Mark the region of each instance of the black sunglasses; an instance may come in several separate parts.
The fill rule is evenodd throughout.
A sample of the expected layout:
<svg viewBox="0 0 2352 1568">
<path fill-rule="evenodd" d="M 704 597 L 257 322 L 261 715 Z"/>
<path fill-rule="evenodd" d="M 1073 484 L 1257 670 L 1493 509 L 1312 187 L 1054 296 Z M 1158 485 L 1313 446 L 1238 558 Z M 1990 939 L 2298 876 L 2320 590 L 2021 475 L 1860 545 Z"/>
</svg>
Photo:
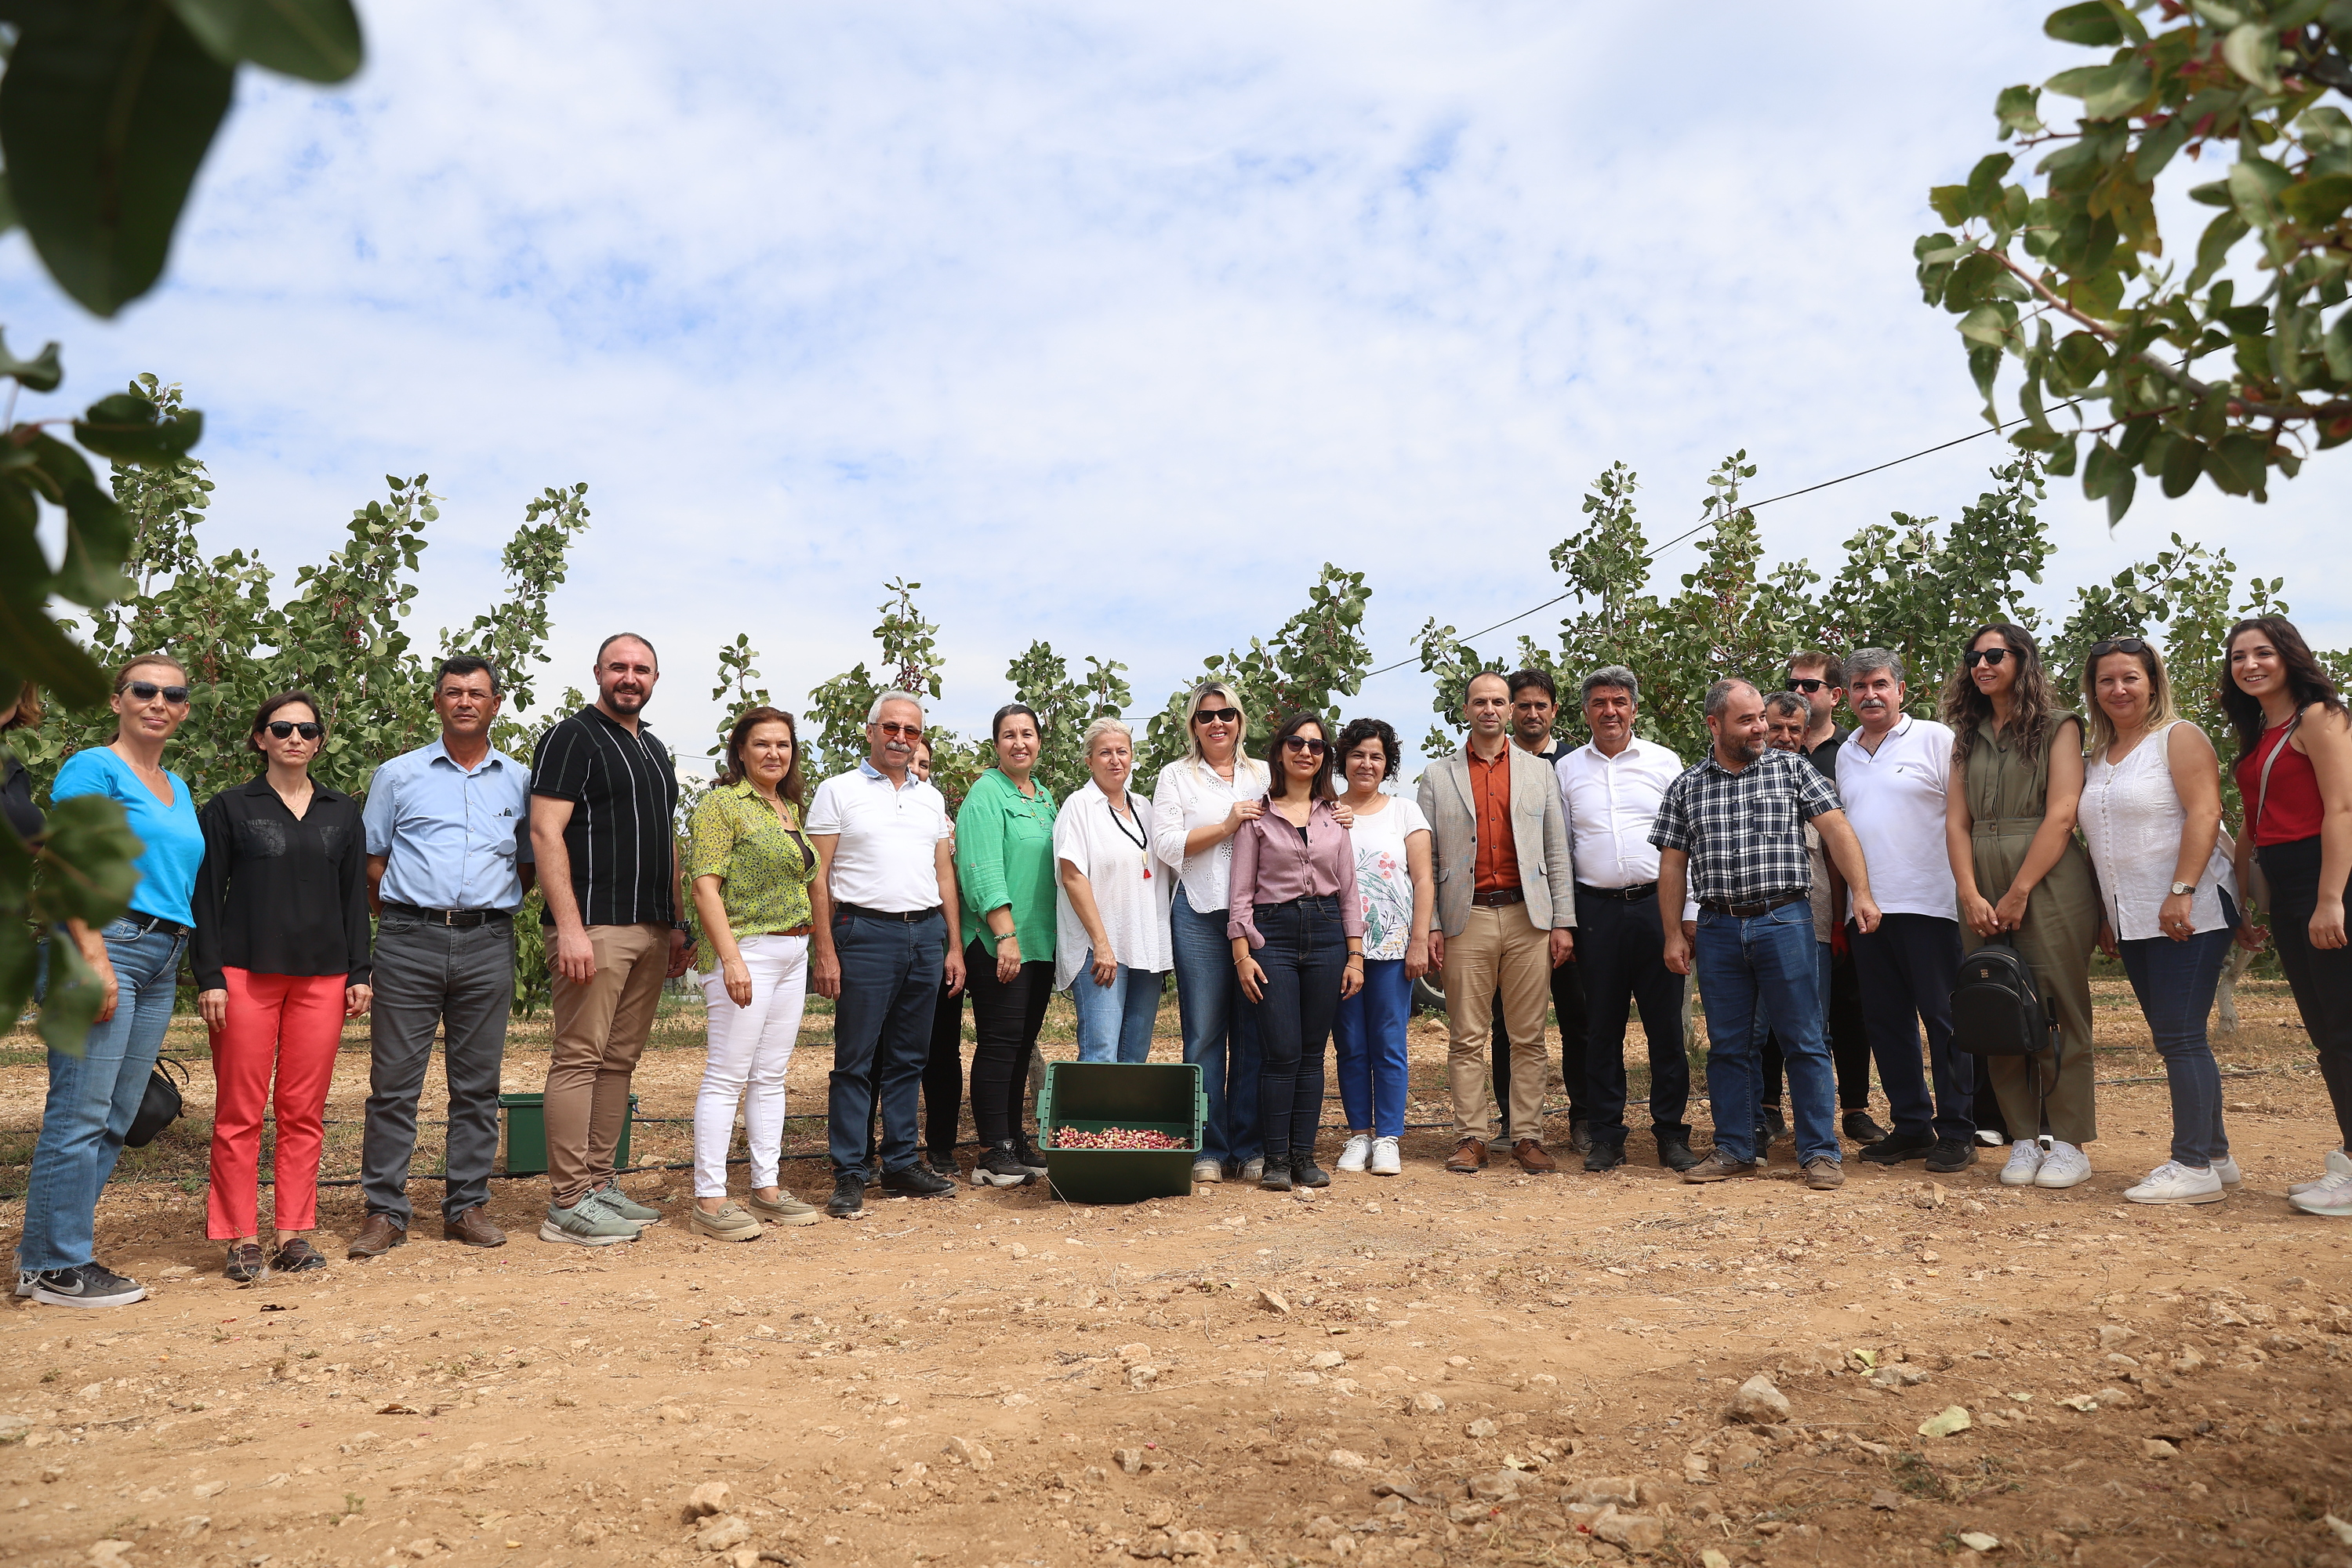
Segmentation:
<svg viewBox="0 0 2352 1568">
<path fill-rule="evenodd" d="M 268 732 L 275 738 L 282 741 L 298 732 L 305 741 L 314 741 L 320 738 L 323 730 L 322 725 L 315 721 L 292 721 L 278 720 L 269 721 L 267 726 Z"/>
<path fill-rule="evenodd" d="M 2086 658 L 2094 662 L 2113 653 L 2120 652 L 2135 656 L 2145 656 L 2151 652 L 2150 644 L 2135 636 L 2107 639 L 2093 644 L 2087 652 Z"/>
<path fill-rule="evenodd" d="M 1295 752 L 1303 752 L 1318 757 L 1324 754 L 1328 748 L 1324 741 L 1294 734 L 1284 738 L 1284 746 Z"/>
<path fill-rule="evenodd" d="M 1196 710 L 1193 716 L 1194 722 L 1220 722 L 1232 723 L 1239 721 L 1243 715 L 1238 708 L 1227 707 L 1219 709 L 1201 709 Z"/>
<path fill-rule="evenodd" d="M 166 702 L 175 705 L 186 704 L 190 698 L 190 688 L 185 685 L 160 685 L 148 681 L 130 681 L 118 689 L 142 702 L 152 701 L 160 694 Z"/>
<path fill-rule="evenodd" d="M 1969 668 L 1973 668 L 1980 662 L 1998 668 L 2013 650 L 2004 647 L 1983 649 L 1971 649 L 1963 653 L 1964 663 Z"/>
<path fill-rule="evenodd" d="M 1830 683 L 1824 679 L 1790 677 L 1785 683 L 1784 689 L 1810 694 L 1819 690 Z"/>
</svg>

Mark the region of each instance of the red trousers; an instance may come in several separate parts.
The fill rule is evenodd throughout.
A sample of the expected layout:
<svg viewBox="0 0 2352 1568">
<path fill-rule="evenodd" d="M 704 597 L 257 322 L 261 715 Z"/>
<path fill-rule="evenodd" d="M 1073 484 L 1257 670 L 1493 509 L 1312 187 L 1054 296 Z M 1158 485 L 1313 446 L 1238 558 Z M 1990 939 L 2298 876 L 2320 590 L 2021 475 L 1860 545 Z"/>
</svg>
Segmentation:
<svg viewBox="0 0 2352 1568">
<path fill-rule="evenodd" d="M 264 1110 L 272 1104 L 271 1079 L 275 1068 L 275 1225 L 289 1233 L 311 1230 L 317 1224 L 317 1184 L 323 1140 L 322 1117 L 344 1022 L 346 975 L 299 976 L 259 973 L 226 967 L 226 1023 L 211 1039 L 215 1079 L 215 1110 L 207 1204 L 207 1235 L 216 1241 L 257 1235 L 258 1157 Z"/>
</svg>

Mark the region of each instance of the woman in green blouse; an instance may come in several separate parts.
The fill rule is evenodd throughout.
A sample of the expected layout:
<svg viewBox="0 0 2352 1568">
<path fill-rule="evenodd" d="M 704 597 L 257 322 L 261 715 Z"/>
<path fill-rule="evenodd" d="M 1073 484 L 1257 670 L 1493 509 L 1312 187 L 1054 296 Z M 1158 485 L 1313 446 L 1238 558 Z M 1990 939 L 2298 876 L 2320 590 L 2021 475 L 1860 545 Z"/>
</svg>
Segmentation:
<svg viewBox="0 0 2352 1568">
<path fill-rule="evenodd" d="M 709 1053 L 694 1115 L 696 1205 L 688 1219 L 694 1234 L 744 1242 L 761 1235 L 761 1218 L 790 1225 L 814 1224 L 819 1211 L 782 1191 L 778 1170 L 785 1109 L 785 1078 L 803 1010 L 812 913 L 809 888 L 817 871 L 816 857 L 800 827 L 804 789 L 792 714 L 761 705 L 740 715 L 728 735 L 725 772 L 692 812 L 687 865 L 700 931 L 693 963 L 708 1003 Z M 744 1111 L 751 1165 L 750 1212 L 728 1200 L 727 1157 L 737 1110 L 749 1088 Z"/>
<path fill-rule="evenodd" d="M 974 1185 L 1017 1186 L 1033 1182 L 1045 1168 L 1024 1130 L 1023 1105 L 1028 1065 L 1053 988 L 1057 914 L 1053 842 L 1055 805 L 1048 791 L 1031 775 L 1042 748 L 1041 724 L 1032 708 L 1015 702 L 998 710 L 992 723 L 996 765 L 975 781 L 957 816 L 955 839 L 964 930 L 974 933 L 964 959 L 976 1032 L 970 1092 L 981 1155 L 971 1175 Z"/>
</svg>

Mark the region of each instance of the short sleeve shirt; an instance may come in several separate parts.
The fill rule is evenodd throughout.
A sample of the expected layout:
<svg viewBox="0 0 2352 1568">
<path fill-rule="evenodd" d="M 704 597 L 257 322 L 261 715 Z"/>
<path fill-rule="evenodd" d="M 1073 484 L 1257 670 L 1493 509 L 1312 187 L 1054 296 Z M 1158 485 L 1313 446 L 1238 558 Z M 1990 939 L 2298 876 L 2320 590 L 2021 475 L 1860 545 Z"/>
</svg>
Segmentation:
<svg viewBox="0 0 2352 1568">
<path fill-rule="evenodd" d="M 1409 866 L 1406 842 L 1414 832 L 1429 833 L 1430 826 L 1414 801 L 1391 795 L 1380 812 L 1356 814 L 1349 832 L 1357 862 L 1357 885 L 1364 922 L 1364 956 L 1369 960 L 1400 960 L 1406 956 L 1413 913 L 1414 894 Z"/>
<path fill-rule="evenodd" d="M 1836 789 L 1799 754 L 1769 749 L 1736 773 L 1722 768 L 1711 749 L 1706 756 L 1679 775 L 1664 793 L 1648 839 L 1653 846 L 1685 852 L 1689 858 L 1689 896 L 1701 902 L 1757 903 L 1783 894 L 1810 892 L 1812 872 L 1803 827 L 1815 817 L 1841 807 Z"/>
<path fill-rule="evenodd" d="M 811 804 L 807 832 L 838 838 L 830 855 L 829 890 L 833 900 L 889 914 L 940 908 L 941 900 L 936 865 L 936 846 L 954 833 L 942 795 L 935 787 L 908 774 L 904 784 L 895 785 L 869 762 L 822 784 Z"/>
<path fill-rule="evenodd" d="M 698 801 L 691 818 L 686 868 L 688 882 L 708 875 L 722 879 L 721 900 L 730 930 L 739 942 L 747 937 L 804 931 L 813 920 L 809 889 L 815 874 L 814 851 L 797 828 L 797 816 L 788 801 L 782 805 L 792 825 L 748 783 L 716 786 Z M 698 973 L 712 973 L 718 965 L 718 953 L 707 931 L 698 931 L 693 963 Z"/>
<path fill-rule="evenodd" d="M 1957 921 L 1957 892 L 1945 837 L 1947 800 L 1954 745 L 1953 731 L 1939 722 L 1906 715 L 1883 736 L 1874 752 L 1867 748 L 1865 733 L 1851 734 L 1843 745 L 1837 762 L 1837 788 L 1868 867 L 1871 895 L 1883 914 L 1916 914 Z"/>
<path fill-rule="evenodd" d="M 672 924 L 678 917 L 674 896 L 674 820 L 680 791 L 671 758 L 659 740 L 643 723 L 633 732 L 593 705 L 556 723 L 541 740 L 531 766 L 531 795 L 570 801 L 575 807 L 563 831 L 574 893 L 584 925 Z"/>
</svg>

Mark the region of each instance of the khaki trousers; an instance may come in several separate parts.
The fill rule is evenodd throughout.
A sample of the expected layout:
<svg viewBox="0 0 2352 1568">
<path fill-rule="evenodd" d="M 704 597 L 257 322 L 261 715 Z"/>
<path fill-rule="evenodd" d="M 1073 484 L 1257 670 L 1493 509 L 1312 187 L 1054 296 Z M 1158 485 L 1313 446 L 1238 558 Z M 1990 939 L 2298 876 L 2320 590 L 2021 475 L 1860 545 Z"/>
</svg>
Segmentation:
<svg viewBox="0 0 2352 1568">
<path fill-rule="evenodd" d="M 573 1207 L 589 1191 L 613 1179 L 614 1156 L 627 1116 L 631 1078 L 649 1035 L 669 963 L 670 928 L 650 924 L 587 926 L 595 963 L 594 976 L 584 984 L 552 975 L 553 1044 L 544 1094 L 544 1118 L 552 1201 L 560 1207 Z"/>
<path fill-rule="evenodd" d="M 1498 990 L 1510 1047 L 1510 1123 L 1517 1136 L 1539 1139 L 1549 1063 L 1544 1049 L 1544 1022 L 1550 997 L 1549 933 L 1534 926 L 1524 903 L 1494 908 L 1472 907 L 1463 932 L 1445 937 L 1444 975 L 1450 1033 L 1448 1078 L 1458 1137 L 1492 1141 L 1498 1130 L 1487 1059 L 1495 1000 Z"/>
</svg>

